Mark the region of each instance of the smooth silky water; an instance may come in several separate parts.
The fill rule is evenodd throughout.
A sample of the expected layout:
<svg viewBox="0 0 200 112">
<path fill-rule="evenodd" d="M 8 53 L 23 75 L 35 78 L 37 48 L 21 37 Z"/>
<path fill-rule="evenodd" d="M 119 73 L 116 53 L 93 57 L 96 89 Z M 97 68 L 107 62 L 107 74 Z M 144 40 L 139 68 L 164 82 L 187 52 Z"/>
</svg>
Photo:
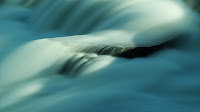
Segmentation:
<svg viewBox="0 0 200 112">
<path fill-rule="evenodd" d="M 200 32 L 199 26 L 200 22 L 199 14 L 180 0 L 0 0 L 1 7 L 0 20 L 0 111 L 5 112 L 72 112 L 105 112 L 109 111 L 118 112 L 170 112 L 199 112 L 200 98 L 199 92 L 200 84 L 199 80 L 200 76 L 199 42 Z"/>
</svg>

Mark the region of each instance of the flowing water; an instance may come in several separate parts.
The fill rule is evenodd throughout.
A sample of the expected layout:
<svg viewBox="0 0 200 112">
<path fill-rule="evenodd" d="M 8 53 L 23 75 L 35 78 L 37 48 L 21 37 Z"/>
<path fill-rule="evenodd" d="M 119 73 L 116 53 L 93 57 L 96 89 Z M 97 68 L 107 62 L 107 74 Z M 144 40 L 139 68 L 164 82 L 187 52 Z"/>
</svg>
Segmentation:
<svg viewBox="0 0 200 112">
<path fill-rule="evenodd" d="M 105 112 L 109 111 L 118 112 L 170 112 L 199 112 L 200 98 L 199 92 L 200 84 L 200 60 L 199 56 L 200 24 L 199 14 L 190 8 L 183 2 L 179 0 L 0 0 L 0 70 L 0 111 L 5 112 L 64 112 Z"/>
</svg>

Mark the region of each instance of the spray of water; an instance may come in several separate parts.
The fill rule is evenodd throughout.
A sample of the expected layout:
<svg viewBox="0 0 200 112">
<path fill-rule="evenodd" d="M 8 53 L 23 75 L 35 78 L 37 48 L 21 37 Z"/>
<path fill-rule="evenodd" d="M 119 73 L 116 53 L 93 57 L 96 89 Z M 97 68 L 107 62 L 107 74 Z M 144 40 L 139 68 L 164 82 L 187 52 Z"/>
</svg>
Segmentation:
<svg viewBox="0 0 200 112">
<path fill-rule="evenodd" d="M 159 111 L 166 112 L 170 111 L 183 112 L 195 112 L 199 111 L 200 98 L 199 94 L 199 68 L 200 64 L 199 53 L 199 15 L 179 0 L 79 0 L 1 0 L 0 27 L 0 52 L 1 56 L 0 75 L 0 111 L 7 112 L 24 112 L 28 111 L 39 112 L 60 112 L 65 111 L 74 112 L 93 111 L 98 112 L 103 111 L 128 112 L 139 111 L 143 112 L 152 111 Z"/>
</svg>

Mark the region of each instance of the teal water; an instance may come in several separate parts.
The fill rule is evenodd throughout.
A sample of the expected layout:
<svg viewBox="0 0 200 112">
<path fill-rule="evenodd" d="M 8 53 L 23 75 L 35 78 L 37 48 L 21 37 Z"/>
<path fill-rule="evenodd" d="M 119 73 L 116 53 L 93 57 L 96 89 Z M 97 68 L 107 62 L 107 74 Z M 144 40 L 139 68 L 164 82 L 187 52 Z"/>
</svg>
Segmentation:
<svg viewBox="0 0 200 112">
<path fill-rule="evenodd" d="M 105 112 L 109 111 L 118 112 L 170 112 L 199 112 L 200 97 L 199 92 L 200 82 L 199 69 L 200 63 L 199 54 L 199 15 L 179 0 L 75 0 L 2 0 L 0 8 L 0 91 L 0 111 L 7 112 L 67 112 Z M 146 48 L 153 48 L 153 52 L 144 56 L 142 55 L 146 53 L 150 51 Z M 157 50 L 157 46 L 167 43 L 167 45 Z"/>
</svg>

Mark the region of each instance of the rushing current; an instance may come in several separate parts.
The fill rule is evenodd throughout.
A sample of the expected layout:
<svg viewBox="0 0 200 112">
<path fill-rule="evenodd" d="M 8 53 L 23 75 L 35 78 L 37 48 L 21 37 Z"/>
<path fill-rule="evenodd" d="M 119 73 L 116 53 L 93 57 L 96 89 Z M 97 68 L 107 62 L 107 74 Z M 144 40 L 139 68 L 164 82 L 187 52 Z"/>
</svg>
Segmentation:
<svg viewBox="0 0 200 112">
<path fill-rule="evenodd" d="M 0 0 L 0 112 L 200 112 L 200 68 L 200 21 L 199 12 L 200 2 L 196 0 L 96 0 Z"/>
</svg>

